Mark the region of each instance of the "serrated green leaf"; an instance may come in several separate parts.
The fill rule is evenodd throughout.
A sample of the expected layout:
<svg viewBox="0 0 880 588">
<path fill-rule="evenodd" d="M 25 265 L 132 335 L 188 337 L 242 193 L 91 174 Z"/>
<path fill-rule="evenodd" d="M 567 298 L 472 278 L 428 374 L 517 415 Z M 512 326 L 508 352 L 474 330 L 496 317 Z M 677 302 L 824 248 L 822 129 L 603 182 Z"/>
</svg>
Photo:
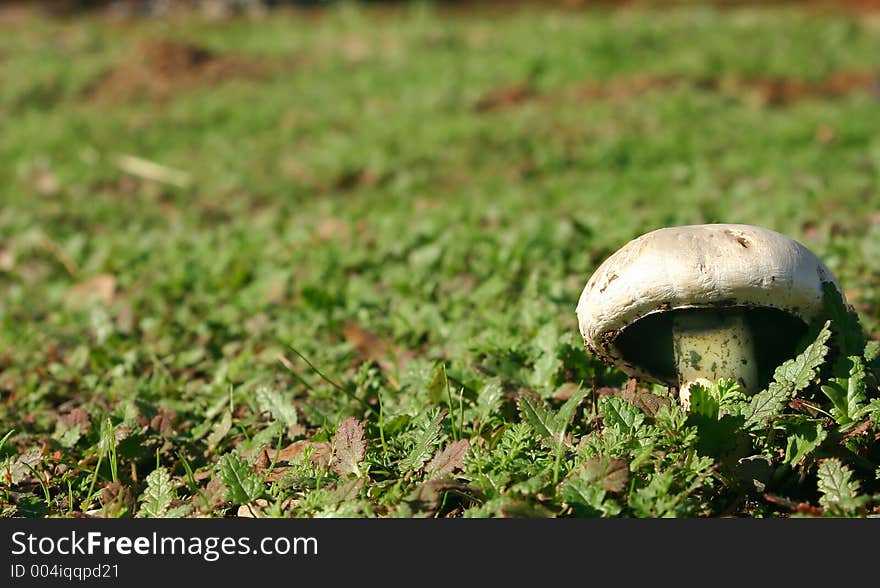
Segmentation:
<svg viewBox="0 0 880 588">
<path fill-rule="evenodd" d="M 446 415 L 437 409 L 429 418 L 422 422 L 421 426 L 413 433 L 409 450 L 406 455 L 400 463 L 401 469 L 405 471 L 414 471 L 422 468 L 423 464 L 432 457 L 434 450 L 440 439 L 440 426 Z"/>
<path fill-rule="evenodd" d="M 862 408 L 860 416 L 868 415 L 872 422 L 875 423 L 875 429 L 880 423 L 880 398 L 875 398 Z"/>
<path fill-rule="evenodd" d="M 557 433 L 562 432 L 569 424 L 575 412 L 587 394 L 587 390 L 578 390 L 570 396 L 558 410 L 556 413 L 555 421 L 557 428 Z"/>
<path fill-rule="evenodd" d="M 690 389 L 690 411 L 686 422 L 697 427 L 697 440 L 696 447 L 702 455 L 720 456 L 730 452 L 736 448 L 744 418 L 738 414 L 722 414 L 721 407 L 721 399 L 724 394 L 728 408 L 736 405 L 739 394 L 737 386 L 729 381 L 724 381 L 713 386 L 692 385 Z"/>
<path fill-rule="evenodd" d="M 518 399 L 517 406 L 522 420 L 530 425 L 541 438 L 552 438 L 557 430 L 556 416 L 549 408 L 544 401 L 524 396 Z"/>
<path fill-rule="evenodd" d="M 827 438 L 827 433 L 822 426 L 822 422 L 810 419 L 801 419 L 782 425 L 788 434 L 784 463 L 793 466 L 799 464 L 805 457 L 816 449 Z"/>
<path fill-rule="evenodd" d="M 836 344 L 841 358 L 846 358 L 852 356 L 862 356 L 865 350 L 866 339 L 857 315 L 846 303 L 837 288 L 831 282 L 825 282 L 823 286 L 823 303 L 825 312 L 831 323 L 831 327 L 834 331 Z"/>
<path fill-rule="evenodd" d="M 524 396 L 519 399 L 517 404 L 522 420 L 530 425 L 539 435 L 543 439 L 550 439 L 553 445 L 558 446 L 564 442 L 565 432 L 577 408 L 586 395 L 586 390 L 579 390 L 570 397 L 557 411 L 553 411 L 543 400 Z"/>
<path fill-rule="evenodd" d="M 652 476 L 648 484 L 638 489 L 629 496 L 629 505 L 639 517 L 657 518 L 674 516 L 682 514 L 679 510 L 683 501 L 686 497 L 684 493 L 675 491 L 675 474 L 671 469 L 663 472 L 658 472 Z"/>
<path fill-rule="evenodd" d="M 276 419 L 288 427 L 290 427 L 297 424 L 298 420 L 296 408 L 289 402 L 283 398 L 281 394 L 267 386 L 259 386 L 256 391 L 256 397 L 261 412 L 268 412 Z"/>
<path fill-rule="evenodd" d="M 743 393 L 739 384 L 736 380 L 724 378 L 720 378 L 716 383 L 715 387 L 719 401 L 719 409 L 720 413 L 739 414 L 742 407 L 748 404 L 748 397 Z"/>
<path fill-rule="evenodd" d="M 535 388 L 541 390 L 546 390 L 554 386 L 554 377 L 562 362 L 553 353 L 547 352 L 539 357 L 534 363 L 533 370 L 529 379 L 530 384 Z"/>
<path fill-rule="evenodd" d="M 575 516 L 586 517 L 614 516 L 620 513 L 622 507 L 613 500 L 606 500 L 606 492 L 601 481 L 591 482 L 580 477 L 576 477 L 566 482 L 562 489 L 561 496 L 563 501 L 573 508 Z"/>
<path fill-rule="evenodd" d="M 777 368 L 774 373 L 774 380 L 767 389 L 756 394 L 743 412 L 746 419 L 745 427 L 753 427 L 781 413 L 790 399 L 798 392 L 807 387 L 816 376 L 818 369 L 822 364 L 828 351 L 827 342 L 830 336 L 830 322 L 826 321 L 816 338 L 804 351 L 795 358 L 787 361 Z"/>
<path fill-rule="evenodd" d="M 830 410 L 831 415 L 839 425 L 846 425 L 851 423 L 859 417 L 863 410 L 866 397 L 865 368 L 861 358 L 857 356 L 850 356 L 848 360 L 850 367 L 848 377 L 844 378 L 834 378 L 821 388 L 822 392 L 831 400 L 833 406 Z"/>
<path fill-rule="evenodd" d="M 169 516 L 168 510 L 171 504 L 176 498 L 176 491 L 167 470 L 160 466 L 146 477 L 147 486 L 139 499 L 140 507 L 137 516 L 144 518 L 160 518 Z"/>
<path fill-rule="evenodd" d="M 858 481 L 852 479 L 852 471 L 837 459 L 832 458 L 820 462 L 817 474 L 817 487 L 821 495 L 819 502 L 832 516 L 847 515 L 855 514 L 868 502 L 869 498 L 858 494 L 860 487 Z"/>
<path fill-rule="evenodd" d="M 553 323 L 548 323 L 539 330 L 534 340 L 535 345 L 540 351 L 540 355 L 533 363 L 533 370 L 529 377 L 529 384 L 537 390 L 546 390 L 554 386 L 554 377 L 562 363 L 557 354 L 557 349 L 559 345 L 559 335 L 557 326 Z"/>
<path fill-rule="evenodd" d="M 695 384 L 690 387 L 690 411 L 692 415 L 699 415 L 712 420 L 718 420 L 720 409 L 720 403 L 711 390 L 708 388 L 699 384 Z"/>
<path fill-rule="evenodd" d="M 262 496 L 264 488 L 262 479 L 248 462 L 236 453 L 227 453 L 220 458 L 218 465 L 222 481 L 227 489 L 226 495 L 227 499 L 236 504 L 247 504 Z"/>
<path fill-rule="evenodd" d="M 876 359 L 880 356 L 880 341 L 875 340 L 871 340 L 866 343 L 864 350 L 863 356 L 867 364 L 870 364 Z"/>
<path fill-rule="evenodd" d="M 780 414 L 786 405 L 792 394 L 791 389 L 777 382 L 771 382 L 767 389 L 756 394 L 744 411 L 746 418 L 746 427 L 752 427 L 757 425 L 767 419 Z"/>
<path fill-rule="evenodd" d="M 599 409 L 603 416 L 603 421 L 606 427 L 619 427 L 625 431 L 632 432 L 636 430 L 644 421 L 645 415 L 636 407 L 630 403 L 618 397 L 617 396 L 603 396 L 599 401 Z"/>
<path fill-rule="evenodd" d="M 813 342 L 800 354 L 795 358 L 785 362 L 774 371 L 774 381 L 789 388 L 795 393 L 807 387 L 816 375 L 816 370 L 822 365 L 829 349 L 827 343 L 831 335 L 830 323 L 826 322 Z"/>
</svg>

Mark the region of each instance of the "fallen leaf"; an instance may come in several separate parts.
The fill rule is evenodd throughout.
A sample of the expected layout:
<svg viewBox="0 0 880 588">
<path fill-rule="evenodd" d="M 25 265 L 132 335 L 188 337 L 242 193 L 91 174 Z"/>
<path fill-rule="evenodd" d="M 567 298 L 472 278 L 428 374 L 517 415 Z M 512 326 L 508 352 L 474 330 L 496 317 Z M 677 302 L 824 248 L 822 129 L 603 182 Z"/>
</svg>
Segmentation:
<svg viewBox="0 0 880 588">
<path fill-rule="evenodd" d="M 638 387 L 638 380 L 632 378 L 627 381 L 623 388 L 609 387 L 604 387 L 597 389 L 596 393 L 599 398 L 606 395 L 617 396 L 632 404 L 650 416 L 654 416 L 663 406 L 671 403 L 671 399 L 655 395 L 647 389 Z"/>
<path fill-rule="evenodd" d="M 11 459 L 7 464 L 4 474 L 10 484 L 16 485 L 33 475 L 33 469 L 44 460 L 40 448 L 34 447 L 19 455 Z"/>
<path fill-rule="evenodd" d="M 266 511 L 269 508 L 270 504 L 268 500 L 262 498 L 258 498 L 249 504 L 239 506 L 236 515 L 241 518 L 263 518 L 267 516 Z"/>
<path fill-rule="evenodd" d="M 595 482 L 602 481 L 603 489 L 609 492 L 620 492 L 625 488 L 630 476 L 628 463 L 622 459 L 611 457 L 596 456 L 585 461 L 582 465 L 582 477 L 588 481 Z"/>
<path fill-rule="evenodd" d="M 174 434 L 174 421 L 176 417 L 176 413 L 172 410 L 162 408 L 150 421 L 150 427 L 162 436 L 169 436 Z"/>
<path fill-rule="evenodd" d="M 296 424 L 289 426 L 286 431 L 286 436 L 290 439 L 305 435 L 306 431 L 306 427 L 300 423 L 296 423 Z"/>
<path fill-rule="evenodd" d="M 67 426 L 71 428 L 78 427 L 83 432 L 88 431 L 91 425 L 90 416 L 83 408 L 76 407 L 66 414 L 62 415 L 60 420 Z"/>
<path fill-rule="evenodd" d="M 125 508 L 132 508 L 134 505 L 134 498 L 130 487 L 123 484 L 119 481 L 107 483 L 102 489 L 100 495 L 100 501 L 105 512 L 105 516 L 112 517 L 116 517 Z"/>
<path fill-rule="evenodd" d="M 341 422 L 332 441 L 333 457 L 333 470 L 342 475 L 352 474 L 356 476 L 361 475 L 358 465 L 363 459 L 365 454 L 366 444 L 364 437 L 364 424 L 353 417 L 349 417 Z"/>
<path fill-rule="evenodd" d="M 348 223 L 336 218 L 328 217 L 320 221 L 315 232 L 320 240 L 324 241 L 336 241 L 349 237 Z"/>
<path fill-rule="evenodd" d="M 311 456 L 310 460 L 316 467 L 327 467 L 330 465 L 332 458 L 332 447 L 330 443 L 326 442 L 316 442 L 311 444 L 314 448 L 314 451 Z"/>
<path fill-rule="evenodd" d="M 15 255 L 13 249 L 10 247 L 0 245 L 0 271 L 7 272 L 11 272 L 15 266 Z"/>
<path fill-rule="evenodd" d="M 451 443 L 443 449 L 438 451 L 430 461 L 425 466 L 425 471 L 429 473 L 440 475 L 448 474 L 463 468 L 466 455 L 469 448 L 469 442 L 466 438 Z"/>
<path fill-rule="evenodd" d="M 327 466 L 330 460 L 331 448 L 330 443 L 324 442 L 315 442 L 307 440 L 299 440 L 283 448 L 278 453 L 276 463 L 291 463 L 296 461 L 308 448 L 312 448 L 312 453 L 310 456 L 310 460 L 313 465 L 320 466 Z M 266 454 L 270 462 L 276 458 L 274 448 L 267 448 Z"/>
<path fill-rule="evenodd" d="M 567 401 L 574 394 L 580 391 L 581 387 L 577 384 L 571 382 L 567 382 L 558 388 L 556 390 L 553 394 L 553 399 L 561 401 Z"/>
<path fill-rule="evenodd" d="M 68 300 L 75 305 L 97 298 L 106 305 L 111 305 L 115 299 L 117 288 L 117 281 L 115 277 L 109 274 L 100 274 L 76 284 L 70 287 Z"/>
<path fill-rule="evenodd" d="M 862 435 L 869 431 L 873 426 L 873 421 L 869 419 L 864 421 L 858 425 L 847 431 L 841 438 L 841 442 L 844 442 L 854 437 Z"/>
<path fill-rule="evenodd" d="M 444 492 L 456 492 L 463 495 L 474 495 L 477 490 L 464 483 L 447 479 L 431 479 L 417 486 L 406 496 L 398 506 L 398 513 L 410 517 L 429 517 L 434 515 L 440 505 L 440 500 Z"/>
<path fill-rule="evenodd" d="M 378 360 L 382 358 L 386 355 L 388 347 L 382 339 L 375 334 L 365 329 L 356 323 L 351 322 L 345 325 L 343 333 L 345 340 L 356 349 L 361 360 Z"/>
</svg>

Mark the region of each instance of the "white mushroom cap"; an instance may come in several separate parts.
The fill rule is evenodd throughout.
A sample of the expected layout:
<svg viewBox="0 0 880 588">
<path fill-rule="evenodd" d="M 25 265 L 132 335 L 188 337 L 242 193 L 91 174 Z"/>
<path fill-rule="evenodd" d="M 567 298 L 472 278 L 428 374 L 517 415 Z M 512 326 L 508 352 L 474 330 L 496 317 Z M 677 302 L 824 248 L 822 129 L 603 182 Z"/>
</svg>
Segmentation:
<svg viewBox="0 0 880 588">
<path fill-rule="evenodd" d="M 602 263 L 588 281 L 580 297 L 576 310 L 580 332 L 588 349 L 603 360 L 616 364 L 628 374 L 656 381 L 670 381 L 623 352 L 618 345 L 619 336 L 629 326 L 646 317 L 679 309 L 696 308 L 761 308 L 782 311 L 806 325 L 823 313 L 823 283 L 829 282 L 842 291 L 829 269 L 803 245 L 777 232 L 756 226 L 731 224 L 709 224 L 658 229 L 632 240 Z"/>
</svg>

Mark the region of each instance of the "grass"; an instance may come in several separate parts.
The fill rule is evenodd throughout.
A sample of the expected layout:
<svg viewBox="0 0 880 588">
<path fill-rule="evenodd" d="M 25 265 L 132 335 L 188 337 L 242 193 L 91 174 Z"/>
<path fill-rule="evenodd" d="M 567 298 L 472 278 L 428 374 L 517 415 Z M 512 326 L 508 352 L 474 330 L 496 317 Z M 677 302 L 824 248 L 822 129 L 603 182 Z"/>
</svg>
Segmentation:
<svg viewBox="0 0 880 588">
<path fill-rule="evenodd" d="M 685 413 L 661 387 L 632 383 L 582 350 L 573 309 L 588 276 L 606 256 L 630 239 L 657 226 L 730 221 L 768 226 L 802 241 L 824 260 L 840 280 L 869 340 L 880 332 L 880 117 L 869 87 L 830 95 L 810 90 L 835 73 L 867 71 L 880 51 L 880 32 L 874 20 L 777 10 L 517 11 L 508 15 L 439 13 L 425 6 L 380 12 L 342 6 L 311 17 L 286 12 L 262 21 L 121 23 L 95 19 L 29 20 L 0 36 L 4 83 L 0 87 L 0 426 L 0 507 L 4 516 L 488 516 L 718 516 L 867 515 L 877 512 L 879 415 L 875 352 L 848 315 L 829 301 L 832 324 L 797 361 L 802 379 L 781 376 L 764 394 L 765 412 L 724 383 L 704 392 L 706 409 Z M 270 66 L 262 75 L 185 85 L 163 97 L 96 101 L 86 97 L 107 69 L 130 62 L 134 40 L 175 39 Z M 147 179 L 120 168 L 119 155 L 132 155 L 185 173 L 182 185 Z M 637 79 L 650 89 L 590 98 L 582 90 Z M 772 101 L 772 81 L 800 82 L 784 105 Z"/>
</svg>

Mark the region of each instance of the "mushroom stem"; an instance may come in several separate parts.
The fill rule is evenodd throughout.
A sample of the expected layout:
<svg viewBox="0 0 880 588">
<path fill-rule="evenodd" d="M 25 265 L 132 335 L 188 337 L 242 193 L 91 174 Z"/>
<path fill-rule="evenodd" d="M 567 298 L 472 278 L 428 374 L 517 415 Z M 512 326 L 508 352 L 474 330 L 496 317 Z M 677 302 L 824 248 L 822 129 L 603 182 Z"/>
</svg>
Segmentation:
<svg viewBox="0 0 880 588">
<path fill-rule="evenodd" d="M 757 367 L 754 355 L 754 343 L 751 331 L 745 319 L 744 311 L 736 310 L 723 312 L 705 309 L 678 310 L 673 317 L 673 341 L 676 366 L 682 399 L 686 405 L 689 398 L 689 388 L 695 383 L 715 382 L 722 377 L 736 380 L 745 394 L 754 394 L 757 384 Z"/>
</svg>

